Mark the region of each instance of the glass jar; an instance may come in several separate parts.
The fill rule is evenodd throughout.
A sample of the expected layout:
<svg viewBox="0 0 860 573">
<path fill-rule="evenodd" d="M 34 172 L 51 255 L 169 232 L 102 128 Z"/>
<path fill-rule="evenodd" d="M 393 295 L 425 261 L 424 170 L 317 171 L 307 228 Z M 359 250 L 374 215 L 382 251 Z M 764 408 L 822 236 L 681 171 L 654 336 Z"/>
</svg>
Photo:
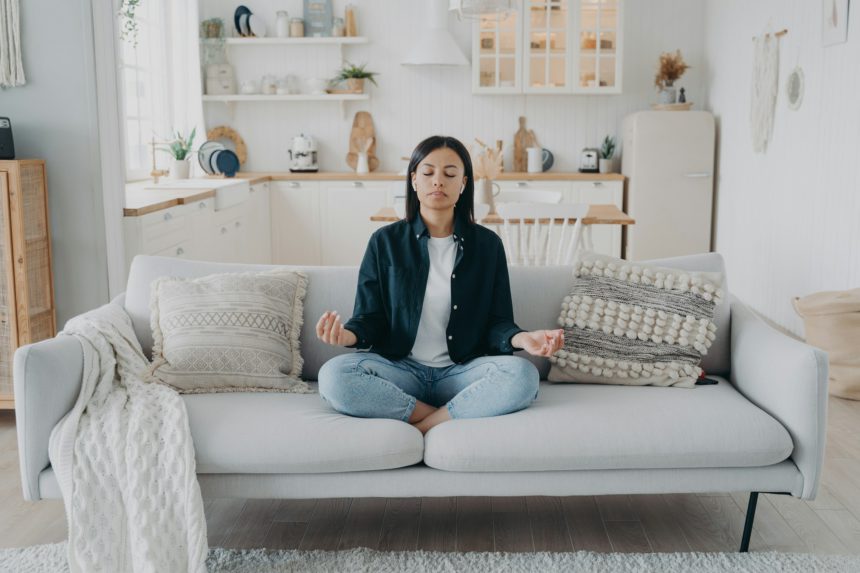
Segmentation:
<svg viewBox="0 0 860 573">
<path fill-rule="evenodd" d="M 344 36 L 345 30 L 345 26 L 344 19 L 339 17 L 335 17 L 333 21 L 332 34 L 333 37 L 340 37 Z"/>
<path fill-rule="evenodd" d="M 287 11 L 281 10 L 276 13 L 277 17 L 276 22 L 276 29 L 277 37 L 285 38 L 290 36 L 290 21 L 289 16 Z"/>
<path fill-rule="evenodd" d="M 304 37 L 304 22 L 302 18 L 292 18 L 290 21 L 290 35 L 293 37 Z"/>
</svg>

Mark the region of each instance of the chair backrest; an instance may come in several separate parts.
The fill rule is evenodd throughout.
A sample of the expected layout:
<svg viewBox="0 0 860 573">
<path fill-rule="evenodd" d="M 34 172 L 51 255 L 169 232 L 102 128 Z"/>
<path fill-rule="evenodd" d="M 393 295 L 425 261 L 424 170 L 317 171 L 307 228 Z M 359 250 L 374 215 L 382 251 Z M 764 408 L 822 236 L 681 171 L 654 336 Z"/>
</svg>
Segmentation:
<svg viewBox="0 0 860 573">
<path fill-rule="evenodd" d="M 495 203 L 542 203 L 557 204 L 562 201 L 562 193 L 554 191 L 524 190 L 522 191 L 501 191 L 494 198 Z"/>
<path fill-rule="evenodd" d="M 542 266 L 571 264 L 576 252 L 580 245 L 582 233 L 582 220 L 588 213 L 589 205 L 576 203 L 498 203 L 497 212 L 504 222 L 495 229 L 502 238 L 510 265 Z"/>
</svg>

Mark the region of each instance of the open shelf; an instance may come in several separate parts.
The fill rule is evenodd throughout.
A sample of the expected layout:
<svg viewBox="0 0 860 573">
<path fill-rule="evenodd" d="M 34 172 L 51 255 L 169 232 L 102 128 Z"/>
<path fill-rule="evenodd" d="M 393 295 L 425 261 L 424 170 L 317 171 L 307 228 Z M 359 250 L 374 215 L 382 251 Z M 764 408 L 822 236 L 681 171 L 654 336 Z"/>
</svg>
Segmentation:
<svg viewBox="0 0 860 573">
<path fill-rule="evenodd" d="M 203 101 L 220 102 L 252 102 L 275 101 L 357 101 L 369 99 L 369 94 L 327 94 L 323 95 L 301 94 L 279 95 L 270 95 L 256 94 L 250 95 L 235 94 L 231 95 L 203 95 Z"/>
<path fill-rule="evenodd" d="M 256 45 L 307 45 L 330 44 L 334 45 L 355 44 L 363 44 L 368 43 L 368 37 L 290 37 L 286 38 L 274 37 L 236 37 L 223 39 L 227 45 L 243 45 L 247 46 Z M 209 41 L 219 41 L 217 40 L 206 40 Z"/>
</svg>

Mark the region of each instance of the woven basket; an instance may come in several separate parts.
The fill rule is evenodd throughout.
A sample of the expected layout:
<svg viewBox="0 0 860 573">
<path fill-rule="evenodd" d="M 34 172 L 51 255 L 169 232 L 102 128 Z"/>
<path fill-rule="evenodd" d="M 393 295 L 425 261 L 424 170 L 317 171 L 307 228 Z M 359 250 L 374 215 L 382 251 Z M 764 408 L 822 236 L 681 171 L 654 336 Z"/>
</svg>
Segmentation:
<svg viewBox="0 0 860 573">
<path fill-rule="evenodd" d="M 860 287 L 854 290 L 821 292 L 793 300 L 794 308 L 804 320 L 806 337 L 807 342 L 828 352 L 829 360 L 829 391 L 831 395 L 854 400 L 860 400 Z"/>
</svg>

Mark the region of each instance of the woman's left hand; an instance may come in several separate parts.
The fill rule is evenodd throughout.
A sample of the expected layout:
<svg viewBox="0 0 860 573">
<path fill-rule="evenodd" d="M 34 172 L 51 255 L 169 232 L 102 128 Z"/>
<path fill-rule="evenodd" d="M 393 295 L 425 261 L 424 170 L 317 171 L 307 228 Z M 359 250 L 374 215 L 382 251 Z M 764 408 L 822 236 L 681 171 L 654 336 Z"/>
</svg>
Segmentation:
<svg viewBox="0 0 860 573">
<path fill-rule="evenodd" d="M 563 347 L 564 341 L 564 336 L 563 329 L 557 329 L 555 330 L 539 330 L 528 332 L 521 332 L 517 334 L 512 338 L 511 343 L 515 348 L 521 348 L 533 355 L 547 357 L 552 356 L 555 352 Z"/>
</svg>

